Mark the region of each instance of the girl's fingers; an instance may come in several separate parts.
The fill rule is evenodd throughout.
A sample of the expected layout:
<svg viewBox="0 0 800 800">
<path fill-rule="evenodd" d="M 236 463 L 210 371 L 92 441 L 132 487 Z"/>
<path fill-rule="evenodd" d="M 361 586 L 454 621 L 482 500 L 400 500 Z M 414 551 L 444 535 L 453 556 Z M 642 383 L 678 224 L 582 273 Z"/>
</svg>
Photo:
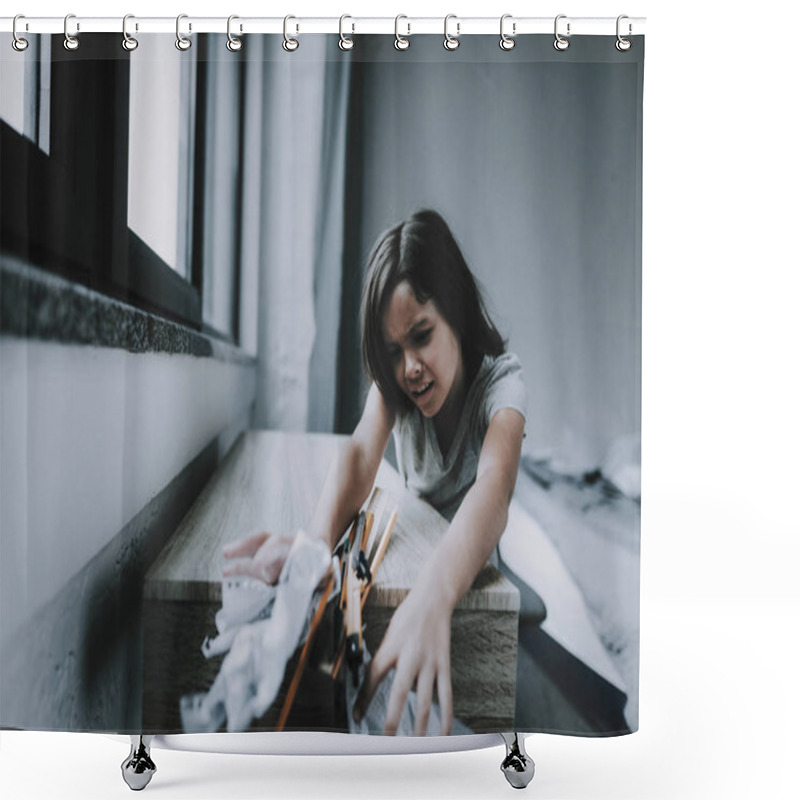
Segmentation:
<svg viewBox="0 0 800 800">
<path fill-rule="evenodd" d="M 228 577 L 240 575 L 253 575 L 252 562 L 238 562 L 223 568 L 223 577 Z"/>
<path fill-rule="evenodd" d="M 417 679 L 416 708 L 416 718 L 414 736 L 425 736 L 427 732 L 429 715 L 432 699 L 434 679 L 434 673 L 426 669 Z"/>
<path fill-rule="evenodd" d="M 400 720 L 407 696 L 412 687 L 414 678 L 413 674 L 405 670 L 398 670 L 395 674 L 388 703 L 384 730 L 383 734 L 392 736 L 396 735 Z"/>
<path fill-rule="evenodd" d="M 253 556 L 260 548 L 269 537 L 269 533 L 261 532 L 241 539 L 224 546 L 222 552 L 225 557 L 229 558 Z"/>
<path fill-rule="evenodd" d="M 223 569 L 223 577 L 240 576 L 247 576 L 255 578 L 268 584 L 272 583 L 263 566 L 256 564 L 251 560 L 245 561 L 237 562 Z"/>
<path fill-rule="evenodd" d="M 388 672 L 393 662 L 384 657 L 384 648 L 380 647 L 366 669 L 365 677 L 354 705 L 353 712 L 354 720 L 359 723 L 368 709 L 375 691 Z"/>
<path fill-rule="evenodd" d="M 440 670 L 437 677 L 437 688 L 441 714 L 441 735 L 445 736 L 450 734 L 452 726 L 453 713 L 452 696 L 452 691 L 449 664 L 447 670 Z"/>
</svg>

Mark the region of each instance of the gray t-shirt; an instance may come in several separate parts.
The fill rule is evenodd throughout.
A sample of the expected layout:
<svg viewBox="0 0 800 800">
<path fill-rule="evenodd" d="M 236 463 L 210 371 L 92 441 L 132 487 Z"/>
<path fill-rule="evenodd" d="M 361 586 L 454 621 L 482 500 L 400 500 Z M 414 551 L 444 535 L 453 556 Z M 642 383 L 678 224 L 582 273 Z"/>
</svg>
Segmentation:
<svg viewBox="0 0 800 800">
<path fill-rule="evenodd" d="M 409 489 L 432 505 L 450 522 L 453 518 L 467 492 L 476 479 L 479 458 L 484 438 L 490 422 L 495 413 L 502 408 L 514 408 L 527 418 L 526 393 L 520 362 L 515 354 L 506 353 L 496 357 L 485 356 L 465 399 L 454 437 L 446 456 L 442 457 L 432 419 L 425 417 L 417 407 L 397 415 L 393 433 L 399 471 Z"/>
</svg>

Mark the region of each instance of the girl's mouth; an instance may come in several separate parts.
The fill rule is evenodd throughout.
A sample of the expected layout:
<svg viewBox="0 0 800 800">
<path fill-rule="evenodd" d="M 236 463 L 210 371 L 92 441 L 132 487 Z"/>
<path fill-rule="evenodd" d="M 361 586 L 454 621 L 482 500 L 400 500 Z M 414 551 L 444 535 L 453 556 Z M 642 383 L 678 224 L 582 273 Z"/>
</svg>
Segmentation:
<svg viewBox="0 0 800 800">
<path fill-rule="evenodd" d="M 431 381 L 426 384 L 422 386 L 419 390 L 415 391 L 412 390 L 412 394 L 415 399 L 419 399 L 427 395 L 430 391 L 433 385 L 433 381 Z"/>
</svg>

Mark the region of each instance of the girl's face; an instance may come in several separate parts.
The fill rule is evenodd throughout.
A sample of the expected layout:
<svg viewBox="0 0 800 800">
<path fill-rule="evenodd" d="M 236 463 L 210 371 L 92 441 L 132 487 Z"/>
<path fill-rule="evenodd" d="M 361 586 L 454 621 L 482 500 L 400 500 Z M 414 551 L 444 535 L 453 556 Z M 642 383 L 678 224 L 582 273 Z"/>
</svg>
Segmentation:
<svg viewBox="0 0 800 800">
<path fill-rule="evenodd" d="M 403 281 L 394 289 L 383 318 L 383 332 L 386 349 L 397 383 L 401 389 L 426 417 L 434 417 L 441 412 L 459 411 L 464 389 L 464 372 L 460 342 L 431 299 L 420 305 L 409 282 Z"/>
</svg>

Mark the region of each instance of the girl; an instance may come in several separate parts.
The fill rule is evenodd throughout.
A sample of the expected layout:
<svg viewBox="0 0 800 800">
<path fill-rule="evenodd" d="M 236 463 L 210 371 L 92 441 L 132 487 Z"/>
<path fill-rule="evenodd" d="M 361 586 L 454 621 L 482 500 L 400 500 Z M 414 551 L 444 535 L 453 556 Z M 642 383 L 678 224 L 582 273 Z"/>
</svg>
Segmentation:
<svg viewBox="0 0 800 800">
<path fill-rule="evenodd" d="M 505 352 L 505 344 L 489 318 L 477 285 L 446 223 L 435 211 L 420 211 L 381 235 L 369 257 L 361 310 L 363 362 L 372 381 L 360 421 L 330 470 L 308 532 L 325 540 L 332 550 L 370 493 L 390 435 L 394 435 L 399 470 L 409 488 L 430 503 L 450 521 L 448 531 L 421 570 L 411 591 L 395 612 L 381 644 L 369 665 L 354 708 L 356 722 L 363 716 L 378 685 L 393 666 L 396 671 L 388 702 L 384 734 L 396 734 L 407 693 L 417 686 L 416 736 L 426 734 L 434 686 L 440 703 L 443 735 L 450 733 L 453 715 L 450 670 L 450 625 L 454 607 L 493 552 L 504 530 L 518 469 L 525 423 L 525 390 L 517 357 Z M 225 557 L 253 556 L 226 569 L 224 575 L 249 574 L 271 583 L 276 582 L 293 539 L 264 532 L 224 548 Z"/>
</svg>

